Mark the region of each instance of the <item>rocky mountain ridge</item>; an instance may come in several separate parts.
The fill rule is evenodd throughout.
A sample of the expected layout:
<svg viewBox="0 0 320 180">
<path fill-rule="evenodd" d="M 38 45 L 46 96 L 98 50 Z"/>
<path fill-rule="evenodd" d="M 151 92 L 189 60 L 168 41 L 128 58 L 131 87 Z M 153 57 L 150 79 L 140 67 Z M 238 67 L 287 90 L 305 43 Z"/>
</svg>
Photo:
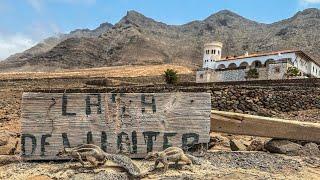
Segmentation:
<svg viewBox="0 0 320 180">
<path fill-rule="evenodd" d="M 12 56 L 6 60 L 0 63 L 0 67 L 3 71 L 14 70 L 31 71 L 40 70 L 72 69 L 104 66 L 127 65 L 162 64 L 171 63 L 186 65 L 194 67 L 201 65 L 202 59 L 203 44 L 212 41 L 220 41 L 224 43 L 223 56 L 241 55 L 248 51 L 249 53 L 266 52 L 275 50 L 294 49 L 301 49 L 310 55 L 318 62 L 320 62 L 320 53 L 318 50 L 320 47 L 320 9 L 307 9 L 298 13 L 292 17 L 272 24 L 264 24 L 249 20 L 239 15 L 227 10 L 221 11 L 210 16 L 202 21 L 195 21 L 182 25 L 168 25 L 162 22 L 158 22 L 135 11 L 129 11 L 118 23 L 113 26 L 107 24 L 104 28 L 97 28 L 94 33 L 86 33 L 90 30 L 80 30 L 69 33 L 72 35 L 52 45 L 44 50 L 36 51 L 42 47 L 39 44 L 21 54 Z M 38 53 L 27 53 L 31 50 Z"/>
</svg>

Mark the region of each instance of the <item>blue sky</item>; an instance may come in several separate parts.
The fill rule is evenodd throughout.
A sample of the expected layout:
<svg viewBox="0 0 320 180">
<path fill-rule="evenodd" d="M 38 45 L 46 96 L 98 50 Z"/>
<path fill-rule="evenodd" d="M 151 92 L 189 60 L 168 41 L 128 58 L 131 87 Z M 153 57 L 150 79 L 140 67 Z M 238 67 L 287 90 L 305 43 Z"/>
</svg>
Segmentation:
<svg viewBox="0 0 320 180">
<path fill-rule="evenodd" d="M 113 24 L 117 22 L 125 15 L 128 10 L 135 10 L 147 16 L 159 21 L 169 24 L 183 24 L 193 20 L 201 20 L 212 14 L 224 9 L 230 10 L 249 19 L 265 23 L 272 23 L 292 16 L 300 10 L 312 7 L 316 8 L 320 8 L 320 0 L 0 0 L 0 59 L 3 59 L 14 53 L 22 51 L 28 48 L 45 38 L 60 33 L 65 33 L 78 28 L 86 28 L 93 29 L 103 22 L 109 22 Z"/>
</svg>

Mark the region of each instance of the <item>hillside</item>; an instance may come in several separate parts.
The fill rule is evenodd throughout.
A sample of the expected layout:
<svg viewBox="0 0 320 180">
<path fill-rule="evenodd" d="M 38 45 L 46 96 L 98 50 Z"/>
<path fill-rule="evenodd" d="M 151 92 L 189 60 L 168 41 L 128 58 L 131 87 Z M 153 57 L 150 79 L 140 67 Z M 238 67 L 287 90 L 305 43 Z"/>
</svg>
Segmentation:
<svg viewBox="0 0 320 180">
<path fill-rule="evenodd" d="M 20 54 L 12 56 L 6 60 L 0 63 L 0 70 L 5 71 L 15 70 L 24 71 L 44 71 L 60 69 L 69 69 L 86 68 L 106 66 L 138 65 L 166 64 L 171 63 L 190 66 L 199 66 L 201 62 L 203 44 L 215 40 L 223 42 L 224 44 L 223 56 L 238 55 L 244 54 L 247 50 L 251 53 L 288 49 L 301 49 L 312 56 L 320 63 L 320 53 L 318 50 L 320 47 L 320 9 L 308 9 L 300 12 L 288 19 L 271 24 L 264 24 L 252 21 L 227 10 L 216 13 L 201 21 L 195 21 L 182 25 L 168 25 L 154 20 L 134 11 L 130 11 L 118 23 L 111 27 L 111 25 L 92 36 L 84 35 L 62 38 L 45 48 L 40 44 Z"/>
</svg>

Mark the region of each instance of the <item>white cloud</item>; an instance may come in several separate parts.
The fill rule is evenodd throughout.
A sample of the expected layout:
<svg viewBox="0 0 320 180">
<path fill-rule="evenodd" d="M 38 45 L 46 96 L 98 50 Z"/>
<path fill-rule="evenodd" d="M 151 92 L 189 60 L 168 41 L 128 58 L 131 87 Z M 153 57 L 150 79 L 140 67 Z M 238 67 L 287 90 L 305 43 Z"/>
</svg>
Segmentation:
<svg viewBox="0 0 320 180">
<path fill-rule="evenodd" d="M 298 9 L 296 10 L 301 10 L 312 7 L 316 5 L 320 4 L 320 0 L 299 0 L 298 7 L 297 7 Z"/>
<path fill-rule="evenodd" d="M 34 9 L 38 12 L 44 11 L 43 10 L 44 6 L 42 0 L 28 0 L 27 2 L 30 4 L 33 9 Z"/>
<path fill-rule="evenodd" d="M 320 0 L 301 0 L 302 3 L 315 4 L 316 4 L 320 3 Z"/>
<path fill-rule="evenodd" d="M 52 21 L 50 21 L 48 20 L 47 22 L 39 21 L 30 22 L 29 26 L 27 27 L 25 27 L 25 34 L 29 35 L 33 39 L 37 40 L 41 40 L 50 36 L 61 33 L 62 32 L 60 27 L 59 26 L 59 25 Z"/>
<path fill-rule="evenodd" d="M 36 44 L 36 42 L 30 38 L 24 35 L 20 34 L 16 34 L 10 35 L 0 34 L 0 60 L 2 60 L 8 57 L 13 54 L 24 51 L 24 50 L 28 49 Z"/>
</svg>

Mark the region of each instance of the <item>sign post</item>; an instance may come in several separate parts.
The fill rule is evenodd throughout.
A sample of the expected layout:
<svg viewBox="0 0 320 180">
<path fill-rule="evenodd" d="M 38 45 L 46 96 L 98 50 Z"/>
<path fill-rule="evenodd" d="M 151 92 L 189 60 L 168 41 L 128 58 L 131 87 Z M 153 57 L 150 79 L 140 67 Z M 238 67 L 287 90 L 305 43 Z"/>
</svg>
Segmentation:
<svg viewBox="0 0 320 180">
<path fill-rule="evenodd" d="M 184 93 L 178 92 L 176 93 L 69 93 L 65 94 L 61 93 L 24 93 L 22 100 L 22 138 L 21 136 L 22 158 L 30 160 L 54 160 L 59 158 L 55 155 L 65 147 L 73 147 L 81 144 L 90 143 L 98 145 L 105 151 L 109 153 L 128 153 L 133 158 L 143 158 L 148 152 L 155 151 L 160 151 L 168 147 L 173 146 L 183 147 L 192 144 L 209 143 L 211 103 L 210 93 Z"/>
</svg>

